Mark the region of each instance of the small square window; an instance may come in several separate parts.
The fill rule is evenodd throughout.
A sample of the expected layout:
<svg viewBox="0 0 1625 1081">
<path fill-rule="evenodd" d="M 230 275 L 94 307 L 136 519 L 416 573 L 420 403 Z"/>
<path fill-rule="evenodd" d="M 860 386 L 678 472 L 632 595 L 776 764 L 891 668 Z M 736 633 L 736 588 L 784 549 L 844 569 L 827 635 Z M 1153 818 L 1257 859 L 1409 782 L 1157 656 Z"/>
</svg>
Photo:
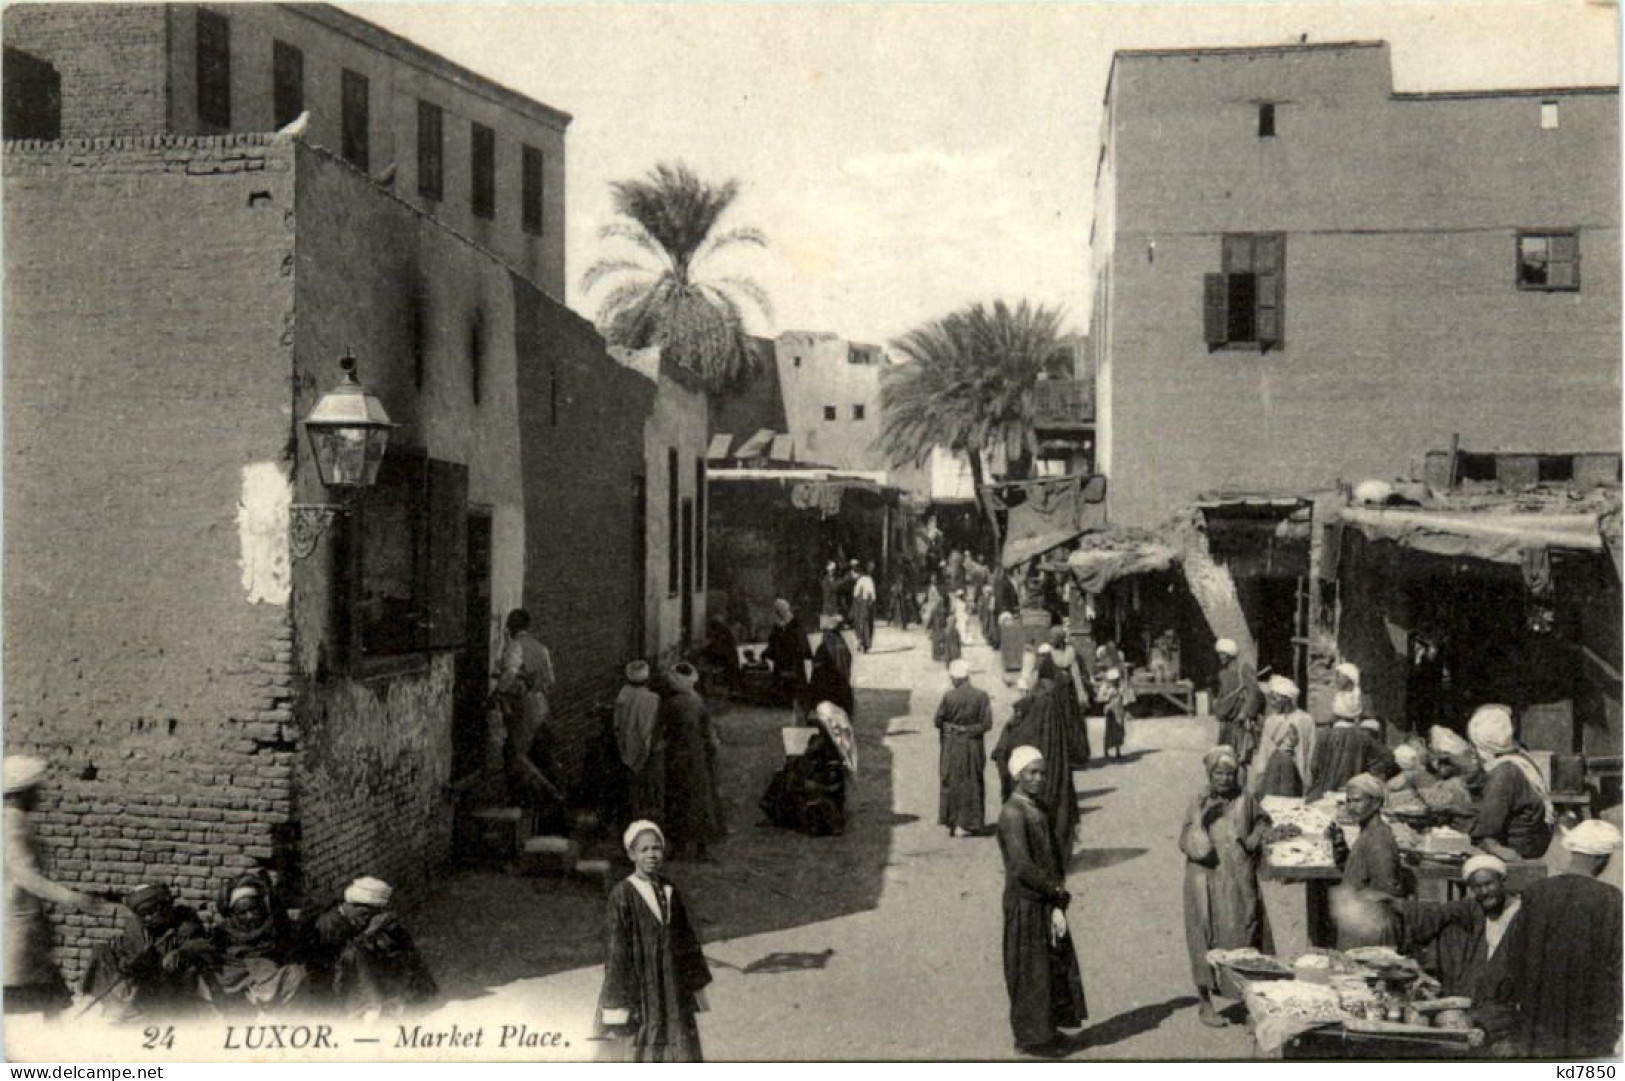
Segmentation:
<svg viewBox="0 0 1625 1081">
<path fill-rule="evenodd" d="M 837 419 L 837 407 L 830 405 L 825 405 L 823 411 L 825 421 L 833 421 Z"/>
<path fill-rule="evenodd" d="M 1273 138 L 1276 133 L 1275 120 L 1275 106 L 1272 102 L 1258 105 L 1258 134 L 1260 138 Z"/>
<path fill-rule="evenodd" d="M 854 404 L 852 407 L 852 419 L 856 421 L 860 421 L 865 419 L 865 405 L 861 404 Z"/>
<path fill-rule="evenodd" d="M 1517 238 L 1517 287 L 1522 290 L 1547 291 L 1577 291 L 1580 287 L 1580 257 L 1577 231 L 1557 232 L 1521 232 Z"/>
<path fill-rule="evenodd" d="M 1559 103 L 1554 100 L 1541 102 L 1540 127 L 1545 130 L 1559 129 Z"/>
<path fill-rule="evenodd" d="M 800 368 L 802 364 L 802 360 L 801 356 L 797 355 L 793 357 L 793 367 Z"/>
</svg>

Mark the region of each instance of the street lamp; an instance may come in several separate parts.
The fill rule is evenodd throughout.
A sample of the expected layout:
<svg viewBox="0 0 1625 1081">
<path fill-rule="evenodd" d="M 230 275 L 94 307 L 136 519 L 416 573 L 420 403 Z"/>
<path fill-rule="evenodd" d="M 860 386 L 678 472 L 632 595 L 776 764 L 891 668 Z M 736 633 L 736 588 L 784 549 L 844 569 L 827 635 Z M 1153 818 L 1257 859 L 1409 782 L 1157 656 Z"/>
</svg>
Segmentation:
<svg viewBox="0 0 1625 1081">
<path fill-rule="evenodd" d="M 342 383 L 321 397 L 304 422 L 319 475 L 324 485 L 330 488 L 347 489 L 371 487 L 375 483 L 393 425 L 378 397 L 366 391 L 356 378 L 356 359 L 348 352 L 339 362 L 344 374 Z"/>
<path fill-rule="evenodd" d="M 394 426 L 379 399 L 356 381 L 356 358 L 348 350 L 339 363 L 345 375 L 337 387 L 323 394 L 303 422 L 322 485 L 337 492 L 341 501 L 336 504 L 293 504 L 290 524 L 292 556 L 297 560 L 308 557 L 336 515 L 346 510 L 348 498 L 356 491 L 374 485 Z"/>
</svg>

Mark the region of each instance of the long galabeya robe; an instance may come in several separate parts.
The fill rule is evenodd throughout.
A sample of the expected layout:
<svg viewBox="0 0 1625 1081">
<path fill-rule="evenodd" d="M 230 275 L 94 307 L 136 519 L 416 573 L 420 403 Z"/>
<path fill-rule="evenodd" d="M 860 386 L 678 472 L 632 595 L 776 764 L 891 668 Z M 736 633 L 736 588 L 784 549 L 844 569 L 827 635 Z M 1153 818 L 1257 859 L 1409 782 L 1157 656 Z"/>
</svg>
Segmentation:
<svg viewBox="0 0 1625 1081">
<path fill-rule="evenodd" d="M 697 994 L 710 983 L 712 978 L 679 891 L 667 881 L 644 883 L 656 898 L 654 906 L 629 876 L 612 889 L 608 901 L 608 951 L 594 1034 L 602 1041 L 599 1058 L 623 1061 L 691 1062 L 704 1061 L 696 1020 Z M 602 1018 L 605 1010 L 628 1010 L 629 1025 L 607 1026 Z"/>
</svg>

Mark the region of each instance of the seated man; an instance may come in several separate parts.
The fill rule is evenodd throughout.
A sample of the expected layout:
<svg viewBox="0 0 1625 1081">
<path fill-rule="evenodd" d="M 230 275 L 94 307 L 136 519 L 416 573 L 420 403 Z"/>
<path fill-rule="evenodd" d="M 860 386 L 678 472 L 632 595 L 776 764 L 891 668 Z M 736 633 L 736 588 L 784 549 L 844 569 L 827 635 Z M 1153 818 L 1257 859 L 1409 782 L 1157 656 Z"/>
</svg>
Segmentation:
<svg viewBox="0 0 1625 1081">
<path fill-rule="evenodd" d="M 839 750 L 821 726 L 809 739 L 804 753 L 791 759 L 776 773 L 760 803 L 761 809 L 773 825 L 817 836 L 837 836 L 844 832 L 845 772 Z"/>
<path fill-rule="evenodd" d="M 1410 900 L 1391 900 L 1401 950 L 1414 956 L 1439 979 L 1445 996 L 1466 996 L 1473 1000 L 1472 1014 L 1476 1023 L 1484 1029 L 1491 1043 L 1503 1041 L 1512 1034 L 1512 1012 L 1494 1002 L 1500 975 L 1496 952 L 1520 908 L 1520 900 L 1506 891 L 1507 865 L 1495 856 L 1479 855 L 1467 861 L 1460 874 L 1470 896 L 1458 901 L 1445 903 Z"/>
<path fill-rule="evenodd" d="M 129 894 L 120 937 L 96 948 L 81 982 L 81 990 L 107 1019 L 120 1022 L 183 1017 L 205 1009 L 206 1001 L 201 975 L 211 968 L 211 949 L 195 910 L 175 903 L 168 886 L 141 885 Z"/>
<path fill-rule="evenodd" d="M 211 932 L 216 965 L 210 989 L 221 1009 L 236 1008 L 264 1012 L 301 1004 L 306 990 L 306 969 L 293 961 L 296 945 L 293 930 L 288 924 L 286 912 L 276 898 L 268 879 L 259 872 L 248 872 L 223 881 L 215 906 L 220 918 Z"/>
<path fill-rule="evenodd" d="M 300 934 L 300 951 L 310 975 L 313 997 L 328 1001 L 348 1017 L 371 1021 L 383 1016 L 398 1016 L 431 998 L 438 989 L 408 932 L 388 906 L 393 889 L 376 878 L 362 877 L 345 889 L 343 901 L 328 908 L 309 921 Z"/>
</svg>

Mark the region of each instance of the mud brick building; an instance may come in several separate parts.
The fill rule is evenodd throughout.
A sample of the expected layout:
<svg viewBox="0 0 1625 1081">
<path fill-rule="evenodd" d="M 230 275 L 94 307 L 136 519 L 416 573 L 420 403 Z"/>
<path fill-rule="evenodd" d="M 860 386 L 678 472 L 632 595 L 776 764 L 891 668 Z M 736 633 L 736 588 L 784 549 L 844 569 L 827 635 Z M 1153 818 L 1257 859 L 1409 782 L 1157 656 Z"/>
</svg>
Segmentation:
<svg viewBox="0 0 1625 1081">
<path fill-rule="evenodd" d="M 487 765 L 486 693 L 507 610 L 528 606 L 559 667 L 554 747 L 574 794 L 591 799 L 584 763 L 598 737 L 596 707 L 612 697 L 623 661 L 646 645 L 639 571 L 667 526 L 664 504 L 641 505 L 657 380 L 615 361 L 589 323 L 563 307 L 562 181 L 542 196 L 541 233 L 529 232 L 528 146 L 562 179 L 562 116 L 340 13 L 260 4 L 227 7 L 232 126 L 276 124 L 265 103 L 288 90 L 278 42 L 303 51 L 307 120 L 303 133 L 198 132 L 187 99 L 207 81 L 186 65 L 203 50 L 176 27 L 208 27 L 217 72 L 219 29 L 200 9 L 82 5 L 69 12 L 18 6 L 5 12 L 7 88 L 34 94 L 44 118 L 8 103 L 5 154 L 5 745 L 52 762 L 40 824 L 50 872 L 84 889 L 122 889 L 157 878 L 200 905 L 227 872 L 260 865 L 283 875 L 297 903 L 322 903 L 357 873 L 390 879 L 409 901 L 450 858 L 461 784 Z M 377 485 L 346 502 L 320 484 L 300 422 L 340 375 L 335 361 L 348 351 L 397 424 Z M 417 152 L 359 162 L 342 129 L 344 70 L 368 74 L 370 131 L 420 153 L 429 141 L 410 135 L 424 99 L 440 101 L 444 134 L 467 121 L 495 132 L 499 204 L 494 217 L 465 216 L 476 171 L 459 174 L 446 150 L 439 201 L 420 192 Z M 64 963 L 74 973 L 110 927 L 70 914 L 59 925 Z M 691 462 L 703 452 L 703 421 L 659 427 Z"/>
</svg>

